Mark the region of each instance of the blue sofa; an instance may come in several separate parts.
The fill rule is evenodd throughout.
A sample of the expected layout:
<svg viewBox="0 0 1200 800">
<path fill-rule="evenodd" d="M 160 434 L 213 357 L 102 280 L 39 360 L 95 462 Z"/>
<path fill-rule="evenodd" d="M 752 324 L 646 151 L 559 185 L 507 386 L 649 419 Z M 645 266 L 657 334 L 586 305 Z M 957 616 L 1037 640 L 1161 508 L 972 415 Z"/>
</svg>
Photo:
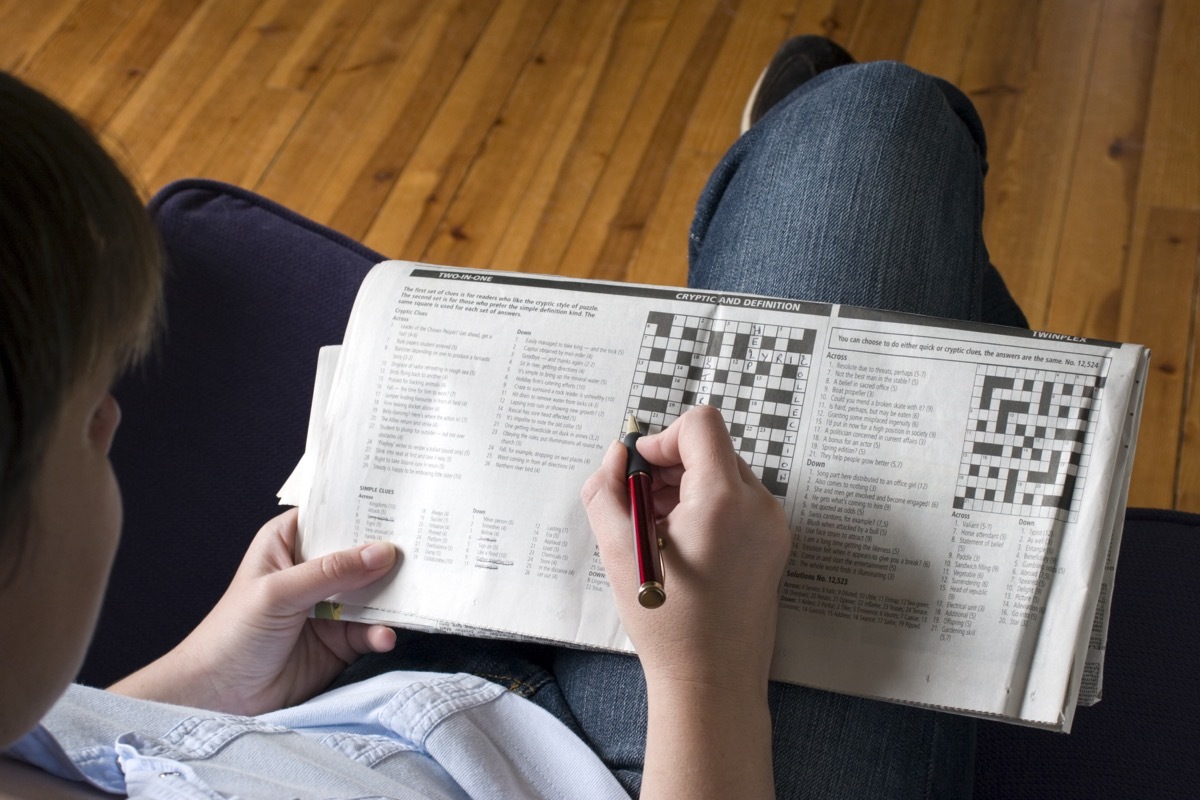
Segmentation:
<svg viewBox="0 0 1200 800">
<path fill-rule="evenodd" d="M 250 192 L 212 181 L 188 180 L 165 187 L 150 204 L 162 234 L 170 264 L 167 286 L 167 330 L 157 354 L 116 388 L 125 418 L 111 454 L 125 497 L 125 532 L 95 638 L 79 681 L 103 686 L 162 654 L 190 631 L 221 595 L 258 526 L 279 511 L 274 495 L 302 452 L 318 347 L 339 342 L 360 280 L 382 255 Z M 976 795 L 983 798 L 1200 797 L 1200 694 L 1189 678 L 1200 657 L 1200 531 L 1200 517 L 1168 511 L 1130 509 L 1116 578 L 1103 702 L 1078 711 L 1072 735 L 1062 735 L 987 721 L 978 726 Z"/>
</svg>

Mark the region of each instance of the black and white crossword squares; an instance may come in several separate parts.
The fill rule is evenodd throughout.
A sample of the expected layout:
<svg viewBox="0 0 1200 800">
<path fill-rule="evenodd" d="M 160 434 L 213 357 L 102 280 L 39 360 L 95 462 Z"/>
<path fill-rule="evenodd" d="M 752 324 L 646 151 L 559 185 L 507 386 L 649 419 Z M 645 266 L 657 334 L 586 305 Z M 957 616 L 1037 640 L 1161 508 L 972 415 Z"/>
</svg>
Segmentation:
<svg viewBox="0 0 1200 800">
<path fill-rule="evenodd" d="M 1087 471 L 1092 441 L 1092 423 L 1098 416 L 1105 378 L 1099 376 L 1033 369 L 980 365 L 977 370 L 954 504 L 955 508 L 1070 521 L 1076 520 L 1077 503 Z"/>
<path fill-rule="evenodd" d="M 662 429 L 689 407 L 705 404 L 719 408 L 730 430 L 734 446 L 774 496 L 785 497 L 793 466 L 815 335 L 811 329 L 657 312 L 649 312 L 629 396 L 628 408 L 652 433 Z"/>
</svg>

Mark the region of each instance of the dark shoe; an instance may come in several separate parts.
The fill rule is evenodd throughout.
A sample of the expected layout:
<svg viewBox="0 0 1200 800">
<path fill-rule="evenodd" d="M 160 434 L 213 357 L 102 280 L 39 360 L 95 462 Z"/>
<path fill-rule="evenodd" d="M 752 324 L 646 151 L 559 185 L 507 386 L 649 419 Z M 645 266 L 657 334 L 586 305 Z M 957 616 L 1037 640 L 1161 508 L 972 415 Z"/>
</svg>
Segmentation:
<svg viewBox="0 0 1200 800">
<path fill-rule="evenodd" d="M 855 63 L 853 58 L 848 52 L 828 38 L 814 35 L 805 35 L 792 38 L 783 43 L 758 79 L 749 97 L 742 116 L 741 133 L 745 132 L 781 100 L 806 81 L 827 70 L 843 65 Z"/>
</svg>

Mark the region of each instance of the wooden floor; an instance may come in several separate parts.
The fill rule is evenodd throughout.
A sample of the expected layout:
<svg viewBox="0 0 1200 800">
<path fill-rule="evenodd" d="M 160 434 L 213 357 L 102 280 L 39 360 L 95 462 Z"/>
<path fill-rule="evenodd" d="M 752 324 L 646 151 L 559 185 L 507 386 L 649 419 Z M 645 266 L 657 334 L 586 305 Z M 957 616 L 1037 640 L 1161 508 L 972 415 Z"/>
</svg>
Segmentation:
<svg viewBox="0 0 1200 800">
<path fill-rule="evenodd" d="M 1200 510 L 1200 392 L 1195 391 L 1200 204 L 1200 2 L 1189 0 L 380 0 L 0 0 L 0 64 L 61 100 L 96 127 L 147 192 L 181 176 L 213 177 L 252 188 L 397 258 L 673 284 L 685 281 L 686 229 L 699 188 L 736 133 L 743 100 L 777 45 L 793 33 L 821 32 L 844 44 L 859 60 L 896 59 L 958 83 L 978 105 L 990 142 L 986 235 L 991 254 L 1036 328 L 1144 343 L 1155 351 L 1130 504 Z"/>
</svg>

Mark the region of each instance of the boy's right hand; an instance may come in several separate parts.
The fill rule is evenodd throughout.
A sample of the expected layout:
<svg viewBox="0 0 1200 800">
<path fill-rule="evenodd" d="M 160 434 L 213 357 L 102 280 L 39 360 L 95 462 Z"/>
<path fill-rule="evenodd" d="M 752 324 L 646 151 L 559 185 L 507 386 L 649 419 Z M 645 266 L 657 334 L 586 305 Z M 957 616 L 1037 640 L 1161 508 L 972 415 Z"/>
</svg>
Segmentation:
<svg viewBox="0 0 1200 800">
<path fill-rule="evenodd" d="M 664 551 L 666 603 L 657 609 L 645 609 L 637 603 L 638 581 L 625 473 L 626 451 L 619 442 L 610 447 L 600 468 L 584 485 L 582 496 L 623 623 L 641 659 L 649 683 L 677 683 L 765 695 L 776 629 L 778 589 L 792 541 L 783 508 L 735 451 L 719 411 L 703 405 L 687 412 L 661 433 L 639 439 L 638 450 L 655 468 L 654 483 L 659 536 L 667 543 Z"/>
</svg>

